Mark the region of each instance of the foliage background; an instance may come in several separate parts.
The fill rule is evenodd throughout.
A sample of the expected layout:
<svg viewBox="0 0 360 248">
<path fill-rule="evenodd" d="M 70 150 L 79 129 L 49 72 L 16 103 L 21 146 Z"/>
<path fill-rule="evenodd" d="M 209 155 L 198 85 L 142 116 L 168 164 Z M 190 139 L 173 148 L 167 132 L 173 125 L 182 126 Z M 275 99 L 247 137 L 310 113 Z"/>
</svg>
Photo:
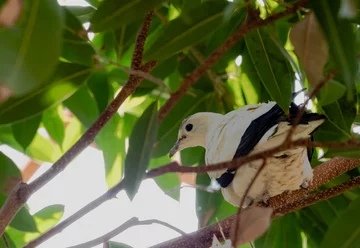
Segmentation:
<svg viewBox="0 0 360 248">
<path fill-rule="evenodd" d="M 0 33 L 2 61 L 0 72 L 1 92 L 12 92 L 9 98 L 0 93 L 0 142 L 28 155 L 37 163 L 54 162 L 71 147 L 107 106 L 127 80 L 136 34 L 146 13 L 155 8 L 155 14 L 145 46 L 144 61 L 158 60 L 158 64 L 151 74 L 159 80 L 144 80 L 99 134 L 92 145 L 103 152 L 107 185 L 112 188 L 124 174 L 128 181 L 127 192 L 131 199 L 136 192 L 146 168 L 155 168 L 170 162 L 167 153 L 176 140 L 179 125 L 184 118 L 195 112 L 206 111 L 225 113 L 248 104 L 274 100 L 284 109 L 289 105 L 295 82 L 311 89 L 317 82 L 312 75 L 319 79 L 336 69 L 338 73 L 320 92 L 312 105 L 312 111 L 327 115 L 328 120 L 315 135 L 316 141 L 340 141 L 350 139 L 358 122 L 358 66 L 357 57 L 360 42 L 358 35 L 359 16 L 357 12 L 360 2 L 351 0 L 312 0 L 307 6 L 314 14 L 319 24 L 318 29 L 307 22 L 305 31 L 293 25 L 302 21 L 307 11 L 302 9 L 265 27 L 251 31 L 225 54 L 191 87 L 156 129 L 156 112 L 181 85 L 181 81 L 243 24 L 247 16 L 247 7 L 244 1 L 207 0 L 174 0 L 170 1 L 154 0 L 131 1 L 127 0 L 88 0 L 90 7 L 63 7 L 51 0 L 24 1 L 15 25 L 8 27 L 1 25 Z M 355 247 L 360 241 L 357 224 L 351 225 L 344 220 L 359 220 L 360 191 L 356 189 L 275 220 L 267 233 L 255 242 L 255 247 Z M 13 248 L 23 236 L 12 234 L 11 229 L 24 233 L 41 233 L 57 223 L 65 209 L 63 205 L 48 206 L 34 215 L 30 215 L 26 206 L 21 209 L 4 234 Z M 223 200 L 220 192 L 213 193 L 197 190 L 196 207 L 200 228 L 235 213 L 236 209 Z M 4 154 L 0 152 L 0 206 L 4 203 L 10 188 L 23 177 L 14 163 Z M 263 3 L 250 1 L 262 19 L 285 9 L 295 1 L 268 0 Z M 358 156 L 358 149 L 317 149 L 312 162 L 313 167 L 335 156 Z M 204 150 L 199 147 L 182 151 L 179 160 L 186 165 L 203 165 Z M 178 186 L 183 178 L 174 173 L 155 178 L 156 182 L 165 192 Z M 359 175 L 359 169 L 354 169 L 324 186 L 329 187 Z M 149 166 L 138 159 L 138 151 L 152 152 Z M 206 174 L 198 174 L 196 184 L 208 186 L 211 182 Z M 298 41 L 313 29 L 315 35 L 304 41 Z M 50 138 L 40 135 L 39 128 L 45 128 Z M 89 32 L 84 27 L 84 23 L 90 23 Z M 306 66 L 316 59 L 315 67 Z M 309 47 L 298 48 L 303 43 Z M 171 194 L 176 200 L 179 194 Z M 329 53 L 321 51 L 324 46 Z M 7 3 L 3 0 L 1 6 Z"/>
</svg>

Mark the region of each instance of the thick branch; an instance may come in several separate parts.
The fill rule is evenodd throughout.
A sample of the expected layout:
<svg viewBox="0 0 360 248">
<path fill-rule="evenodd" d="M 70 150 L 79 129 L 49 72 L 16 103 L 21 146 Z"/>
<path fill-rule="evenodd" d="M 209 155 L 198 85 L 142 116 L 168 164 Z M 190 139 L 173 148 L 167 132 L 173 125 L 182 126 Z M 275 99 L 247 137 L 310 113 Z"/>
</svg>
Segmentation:
<svg viewBox="0 0 360 248">
<path fill-rule="evenodd" d="M 130 75 L 128 82 L 124 86 L 116 97 L 90 128 L 85 133 L 58 161 L 53 164 L 51 168 L 35 180 L 30 184 L 20 183 L 13 189 L 7 200 L 0 210 L 0 235 L 2 235 L 6 227 L 11 221 L 30 196 L 64 170 L 68 164 L 88 146 L 93 142 L 96 136 L 109 120 L 116 114 L 118 109 L 128 96 L 132 94 L 142 81 L 141 77 Z M 144 72 L 149 72 L 156 64 L 156 62 L 150 62 L 143 66 L 141 65 L 145 41 L 151 22 L 153 13 L 151 11 L 147 16 L 141 29 L 137 37 L 135 48 L 132 60 L 131 68 L 135 70 L 148 70 Z"/>
<path fill-rule="evenodd" d="M 360 185 L 360 181 L 359 176 L 342 184 L 307 197 L 287 205 L 287 197 L 285 193 L 269 199 L 272 199 L 282 197 L 281 201 L 284 203 L 284 207 L 278 208 L 272 206 L 275 210 L 274 212 L 280 216 L 295 211 L 299 209 L 340 194 L 346 191 L 354 188 Z M 340 175 L 344 172 L 354 168 L 360 164 L 360 160 L 354 160 L 339 158 L 335 158 L 319 166 L 314 169 L 314 179 L 311 188 L 317 188 L 323 184 Z M 207 247 L 211 246 L 213 235 L 217 236 L 219 240 L 223 238 L 222 237 L 219 229 L 219 225 L 222 227 L 225 237 L 229 238 L 231 234 L 231 229 L 236 218 L 236 214 L 219 222 L 219 224 L 213 224 L 188 235 L 192 237 L 196 237 L 204 246 L 202 247 Z M 192 247 L 191 242 L 183 237 L 179 237 L 154 246 L 152 248 L 179 247 L 188 248 Z M 303 189 L 301 190 L 306 194 L 308 190 Z M 329 173 L 327 173 L 327 169 L 329 166 Z M 340 167 L 339 169 L 335 169 L 336 167 Z"/>
<path fill-rule="evenodd" d="M 199 67 L 198 67 L 182 81 L 181 86 L 177 91 L 173 93 L 168 101 L 161 108 L 158 116 L 159 120 L 163 120 L 168 113 L 174 106 L 182 97 L 195 82 L 210 68 L 214 65 L 219 58 L 240 40 L 243 38 L 246 33 L 254 29 L 262 27 L 295 12 L 303 6 L 309 1 L 307 0 L 299 0 L 298 2 L 284 11 L 270 16 L 264 20 L 251 20 L 248 22 L 244 22 L 242 26 L 232 35 L 214 52 L 207 58 L 203 61 Z"/>
</svg>

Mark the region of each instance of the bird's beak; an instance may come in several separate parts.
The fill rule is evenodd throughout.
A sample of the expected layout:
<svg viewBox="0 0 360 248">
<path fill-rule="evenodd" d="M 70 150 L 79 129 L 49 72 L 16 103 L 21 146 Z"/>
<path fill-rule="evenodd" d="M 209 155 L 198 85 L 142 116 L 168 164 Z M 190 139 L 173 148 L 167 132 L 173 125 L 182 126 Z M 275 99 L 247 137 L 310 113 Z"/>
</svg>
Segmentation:
<svg viewBox="0 0 360 248">
<path fill-rule="evenodd" d="M 174 154 L 178 151 L 179 147 L 180 141 L 178 140 L 171 149 L 169 153 L 169 156 L 170 158 L 174 156 Z"/>
</svg>

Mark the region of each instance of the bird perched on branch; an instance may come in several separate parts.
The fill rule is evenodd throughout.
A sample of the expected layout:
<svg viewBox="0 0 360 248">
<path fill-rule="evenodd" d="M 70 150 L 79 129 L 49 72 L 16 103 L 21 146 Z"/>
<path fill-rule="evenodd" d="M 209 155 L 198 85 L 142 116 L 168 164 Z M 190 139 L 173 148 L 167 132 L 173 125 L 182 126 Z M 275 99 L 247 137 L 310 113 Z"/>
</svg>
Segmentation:
<svg viewBox="0 0 360 248">
<path fill-rule="evenodd" d="M 168 155 L 173 156 L 176 152 L 189 147 L 201 146 L 206 149 L 205 160 L 207 164 L 220 163 L 251 154 L 255 154 L 281 145 L 286 139 L 289 131 L 292 127 L 300 109 L 296 104 L 291 103 L 288 117 L 284 112 L 274 101 L 255 105 L 248 105 L 244 107 L 230 112 L 225 115 L 208 112 L 197 113 L 187 118 L 181 123 L 178 135 L 178 139 Z M 252 186 L 246 198 L 242 207 L 246 207 L 253 203 L 262 201 L 266 203 L 268 198 L 284 192 L 308 187 L 313 175 L 310 164 L 313 148 L 295 147 L 288 150 L 276 153 L 267 158 L 265 166 Z M 226 169 L 208 172 L 209 176 L 215 179 L 220 184 L 223 197 L 234 206 L 239 206 L 247 188 L 263 163 L 262 159 L 247 163 L 236 169 Z M 299 124 L 294 131 L 291 140 L 311 138 L 314 131 L 326 120 L 325 116 L 314 113 L 304 113 Z"/>
</svg>

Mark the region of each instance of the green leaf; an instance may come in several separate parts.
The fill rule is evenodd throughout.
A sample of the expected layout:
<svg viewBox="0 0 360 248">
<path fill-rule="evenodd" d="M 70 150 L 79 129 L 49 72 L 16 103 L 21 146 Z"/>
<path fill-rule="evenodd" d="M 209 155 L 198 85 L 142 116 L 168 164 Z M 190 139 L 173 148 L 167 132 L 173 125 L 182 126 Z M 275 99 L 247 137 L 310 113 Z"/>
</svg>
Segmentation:
<svg viewBox="0 0 360 248">
<path fill-rule="evenodd" d="M 10 99 L 0 105 L 0 125 L 18 122 L 24 120 L 40 113 L 45 110 L 57 105 L 72 95 L 84 82 L 90 72 L 90 68 L 81 65 L 64 63 L 60 63 L 57 72 L 51 81 L 52 83 L 46 85 L 22 97 Z"/>
<path fill-rule="evenodd" d="M 171 197 L 176 200 L 179 200 L 180 194 L 180 189 L 181 183 L 178 174 L 174 173 L 169 173 L 164 175 L 163 175 L 153 178 L 153 179 L 156 183 L 162 190 L 165 193 Z M 165 155 L 165 156 L 158 158 L 154 158 L 150 160 L 149 169 L 157 168 L 163 165 L 167 164 L 171 162 L 169 156 Z"/>
<path fill-rule="evenodd" d="M 33 218 L 30 214 L 27 208 L 25 206 L 21 208 L 13 219 L 10 224 L 10 226 L 20 231 L 27 232 L 37 232 L 38 230 L 35 222 Z M 2 206 L 5 202 L 7 198 L 7 196 L 3 194 L 0 194 L 0 206 Z"/>
<path fill-rule="evenodd" d="M 206 110 L 206 102 L 211 96 L 211 94 L 206 95 L 199 91 L 196 92 L 196 97 L 187 95 L 183 96 L 176 106 L 173 108 L 162 122 L 159 128 L 158 136 L 156 142 L 154 146 L 153 157 L 158 157 L 166 155 L 170 150 L 175 143 L 177 139 L 179 127 L 182 121 L 189 116 L 194 113 Z"/>
<path fill-rule="evenodd" d="M 63 103 L 87 128 L 93 124 L 96 120 L 98 118 L 99 114 L 95 99 L 94 98 L 91 94 L 91 93 L 89 89 L 86 85 L 84 86 L 83 86 L 76 92 L 70 97 L 63 102 Z"/>
<path fill-rule="evenodd" d="M 343 149 L 339 148 L 329 148 L 325 154 L 324 153 L 324 157 L 330 158 L 335 157 L 340 157 L 355 158 L 359 158 L 360 156 L 360 148 L 348 148 L 344 147 Z"/>
<path fill-rule="evenodd" d="M 130 246 L 125 244 L 112 241 L 109 241 L 109 248 L 133 248 Z"/>
<path fill-rule="evenodd" d="M 18 122 L 12 125 L 12 131 L 15 138 L 17 142 L 21 145 L 24 150 L 28 147 L 34 138 L 36 134 L 40 124 L 42 118 L 40 114 L 21 122 Z"/>
<path fill-rule="evenodd" d="M 130 136 L 129 143 L 129 147 L 127 155 L 125 161 L 125 186 L 126 192 L 131 200 L 133 199 L 139 187 L 150 161 L 153 144 L 155 143 L 156 139 L 158 126 L 157 119 L 157 100 L 145 110 L 142 116 L 138 119 L 132 132 Z"/>
<path fill-rule="evenodd" d="M 63 109 L 60 106 L 44 111 L 42 115 L 42 122 L 48 133 L 53 140 L 54 140 L 61 146 L 64 140 L 65 134 L 65 129 L 64 124 L 61 117 Z"/>
<path fill-rule="evenodd" d="M 319 102 L 320 105 L 323 106 L 330 104 L 342 98 L 346 91 L 346 87 L 342 84 L 334 80 L 330 80 L 330 81 L 326 83 L 322 89 L 320 91 L 318 96 Z"/>
<path fill-rule="evenodd" d="M 330 49 L 330 53 L 336 64 L 336 68 L 339 70 L 344 81 L 348 88 L 348 100 L 353 100 L 351 93 L 354 88 L 355 78 L 357 72 L 356 49 L 355 41 L 356 39 L 353 29 L 352 24 L 348 21 L 344 19 L 339 19 L 338 14 L 341 0 L 334 0 L 330 1 L 324 0 L 318 0 L 316 1 L 312 1 L 312 6 L 318 21 L 328 41 Z"/>
<path fill-rule="evenodd" d="M 205 149 L 202 147 L 192 147 L 194 148 L 185 149 L 180 152 L 181 159 L 181 163 L 184 165 L 193 165 L 197 164 L 200 160 L 204 158 L 205 154 Z"/>
<path fill-rule="evenodd" d="M 109 103 L 113 98 L 113 94 L 112 89 L 110 86 L 107 74 L 103 72 L 96 72 L 91 75 L 87 81 L 87 84 L 93 95 L 96 101 L 98 107 L 99 113 L 102 113 L 108 105 Z"/>
<path fill-rule="evenodd" d="M 256 29 L 245 35 L 245 39 L 246 45 L 253 63 L 260 78 L 264 86 L 271 97 L 284 111 L 286 113 L 288 113 L 291 100 L 291 95 L 293 91 L 294 79 L 294 73 L 289 62 L 284 56 L 269 35 L 265 29 Z"/>
<path fill-rule="evenodd" d="M 0 240 L 0 248 L 15 248 L 17 247 L 13 240 L 10 237 L 6 231 L 4 234 L 4 235 L 6 239 L 7 243 L 5 243 L 5 241 L 3 237 Z"/>
<path fill-rule="evenodd" d="M 283 247 L 302 248 L 302 241 L 300 228 L 299 223 L 294 213 L 292 213 L 277 219 L 273 220 L 270 227 L 267 232 L 254 242 L 257 248 L 278 247 Z"/>
<path fill-rule="evenodd" d="M 187 47 L 195 44 L 206 38 L 210 34 L 216 30 L 221 24 L 223 20 L 224 11 L 223 11 L 228 2 L 225 1 L 207 1 L 188 12 L 186 16 L 190 18 L 182 18 L 182 16 L 171 21 L 156 31 L 156 36 L 155 40 L 146 51 L 144 55 L 144 60 L 161 59 L 165 59 Z"/>
<path fill-rule="evenodd" d="M 49 0 L 35 0 L 24 3 L 25 12 L 20 24 L 10 28 L 1 29 L 0 34 L 0 39 L 2 43 L 0 47 L 0 53 L 6 62 L 1 65 L 0 70 L 0 81 L 6 86 L 15 94 L 22 94 L 27 93 L 44 83 L 52 74 L 55 71 L 60 53 L 62 40 L 62 30 L 63 20 L 61 11 L 57 1 Z"/>
<path fill-rule="evenodd" d="M 104 0 L 91 19 L 92 31 L 97 32 L 104 31 L 119 28 L 123 25 L 128 24 L 139 19 L 143 19 L 147 12 L 159 6 L 164 0 L 148 0 L 144 1 L 138 0 Z"/>
<path fill-rule="evenodd" d="M 91 17 L 94 13 L 96 10 L 94 7 L 90 6 L 82 7 L 84 6 L 66 6 L 66 10 L 67 9 L 78 19 L 79 19 L 82 23 L 89 22 Z"/>
<path fill-rule="evenodd" d="M 357 247 L 360 242 L 360 237 L 359 226 L 356 220 L 360 218 L 360 211 L 359 213 L 360 205 L 360 198 L 358 198 L 350 204 L 346 211 L 341 214 L 331 225 L 329 229 L 326 233 L 322 243 L 320 247 Z"/>
<path fill-rule="evenodd" d="M 0 173 L 1 177 L 0 184 L 0 194 L 4 194 L 9 193 L 16 184 L 22 180 L 22 175 L 20 171 L 14 162 L 4 154 L 0 151 Z"/>
<path fill-rule="evenodd" d="M 82 25 L 78 19 L 67 8 L 63 8 L 65 14 L 66 20 L 63 37 L 64 41 L 62 45 L 62 52 L 61 56 L 67 60 L 74 63 L 82 64 L 88 66 L 92 66 L 94 61 L 94 57 L 95 51 L 88 40 L 87 33 Z"/>
<path fill-rule="evenodd" d="M 66 127 L 65 132 L 65 136 L 64 140 L 62 144 L 62 149 L 65 151 L 67 151 L 70 147 L 74 145 L 75 143 L 81 136 L 84 131 L 84 129 L 82 123 L 76 118 L 72 118 L 72 119 L 68 125 Z"/>
</svg>

